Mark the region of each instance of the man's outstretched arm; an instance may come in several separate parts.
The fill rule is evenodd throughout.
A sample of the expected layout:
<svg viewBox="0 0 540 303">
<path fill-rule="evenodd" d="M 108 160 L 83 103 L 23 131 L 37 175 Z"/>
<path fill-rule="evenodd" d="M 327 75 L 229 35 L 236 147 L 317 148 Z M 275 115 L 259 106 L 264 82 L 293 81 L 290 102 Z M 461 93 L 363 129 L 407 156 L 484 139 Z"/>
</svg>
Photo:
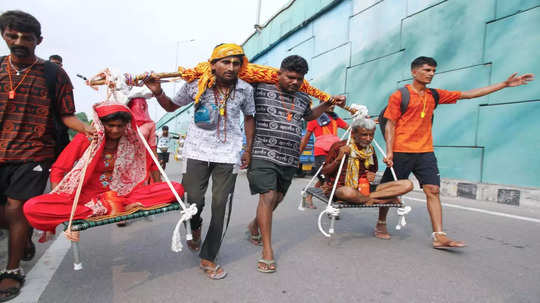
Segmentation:
<svg viewBox="0 0 540 303">
<path fill-rule="evenodd" d="M 507 87 L 514 87 L 522 85 L 526 85 L 529 81 L 530 82 L 534 80 L 534 74 L 525 74 L 517 77 L 517 73 L 514 73 L 506 80 L 502 82 L 484 87 L 462 92 L 460 99 L 469 99 L 484 96 Z"/>
</svg>

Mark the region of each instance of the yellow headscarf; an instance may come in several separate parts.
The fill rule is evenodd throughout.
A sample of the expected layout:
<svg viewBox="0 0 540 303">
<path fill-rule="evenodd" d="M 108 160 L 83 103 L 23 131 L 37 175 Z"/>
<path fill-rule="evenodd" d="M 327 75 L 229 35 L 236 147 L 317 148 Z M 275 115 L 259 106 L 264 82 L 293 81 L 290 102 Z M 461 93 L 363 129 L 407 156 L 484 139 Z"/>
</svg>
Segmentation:
<svg viewBox="0 0 540 303">
<path fill-rule="evenodd" d="M 195 97 L 195 103 L 199 102 L 200 97 L 206 89 L 213 86 L 215 82 L 215 77 L 212 72 L 210 63 L 215 60 L 231 56 L 239 55 L 243 56 L 241 69 L 239 73 L 239 78 L 249 83 L 278 83 L 278 69 L 271 67 L 249 63 L 241 46 L 230 43 L 217 46 L 214 50 L 210 59 L 206 62 L 199 63 L 195 68 L 189 69 L 185 69 L 179 66 L 178 71 L 182 74 L 181 78 L 190 83 L 199 78 L 198 87 L 198 91 Z M 305 80 L 299 90 L 322 101 L 328 101 L 332 97 L 328 94 L 312 86 Z"/>
</svg>

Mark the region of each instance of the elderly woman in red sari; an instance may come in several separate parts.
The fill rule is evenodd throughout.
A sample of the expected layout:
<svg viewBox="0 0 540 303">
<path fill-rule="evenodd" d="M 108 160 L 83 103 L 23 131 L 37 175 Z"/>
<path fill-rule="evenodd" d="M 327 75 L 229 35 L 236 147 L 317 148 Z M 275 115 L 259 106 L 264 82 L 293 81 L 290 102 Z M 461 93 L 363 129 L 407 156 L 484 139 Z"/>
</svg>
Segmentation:
<svg viewBox="0 0 540 303">
<path fill-rule="evenodd" d="M 163 182 L 145 185 L 151 163 L 151 159 L 136 132 L 136 127 L 129 109 L 123 105 L 107 103 L 94 104 L 94 124 L 98 132 L 95 142 L 81 134 L 77 134 L 72 141 L 65 149 L 51 168 L 50 179 L 53 190 L 49 193 L 30 199 L 24 206 L 24 212 L 29 222 L 34 228 L 54 233 L 56 226 L 69 219 L 75 194 L 85 163 L 89 161 L 87 167 L 79 200 L 75 212 L 74 219 L 85 219 L 90 217 L 107 215 L 113 216 L 136 207 L 150 207 L 175 201 L 174 196 L 167 184 Z M 181 184 L 173 182 L 174 187 L 179 195 L 183 195 L 183 188 Z M 74 236 L 78 238 L 78 234 L 69 234 L 70 238 Z"/>
</svg>

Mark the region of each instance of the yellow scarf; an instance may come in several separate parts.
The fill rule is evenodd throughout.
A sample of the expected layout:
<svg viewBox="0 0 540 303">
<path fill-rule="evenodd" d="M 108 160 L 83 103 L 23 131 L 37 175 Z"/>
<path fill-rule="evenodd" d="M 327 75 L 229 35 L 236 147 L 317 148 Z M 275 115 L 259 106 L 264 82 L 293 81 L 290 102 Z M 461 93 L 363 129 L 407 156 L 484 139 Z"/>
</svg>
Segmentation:
<svg viewBox="0 0 540 303">
<path fill-rule="evenodd" d="M 373 146 L 369 145 L 362 150 L 359 149 L 352 138 L 349 144 L 349 146 L 351 149 L 347 164 L 347 169 L 345 179 L 345 186 L 351 187 L 357 189 L 358 187 L 359 176 L 360 166 L 360 160 L 363 160 L 364 168 L 368 169 L 370 165 L 374 165 L 374 161 L 373 157 L 374 151 Z"/>
<path fill-rule="evenodd" d="M 212 73 L 210 61 L 236 55 L 243 55 L 242 67 L 239 73 L 239 78 L 249 83 L 278 83 L 278 69 L 271 67 L 249 63 L 241 46 L 232 44 L 223 44 L 215 48 L 210 59 L 206 62 L 199 63 L 193 69 L 186 69 L 178 66 L 178 70 L 181 74 L 182 79 L 189 82 L 199 79 L 198 84 L 198 91 L 195 97 L 195 103 L 199 102 L 200 97 L 206 89 L 212 87 L 215 82 L 215 77 Z M 299 90 L 322 101 L 328 101 L 332 97 L 328 94 L 312 86 L 305 80 Z"/>
</svg>

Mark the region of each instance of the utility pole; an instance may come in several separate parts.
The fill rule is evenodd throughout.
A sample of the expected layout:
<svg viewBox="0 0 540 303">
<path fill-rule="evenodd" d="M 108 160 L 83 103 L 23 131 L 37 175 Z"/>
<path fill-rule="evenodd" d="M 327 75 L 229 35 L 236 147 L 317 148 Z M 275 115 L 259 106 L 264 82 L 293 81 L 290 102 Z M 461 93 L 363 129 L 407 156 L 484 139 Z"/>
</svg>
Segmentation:
<svg viewBox="0 0 540 303">
<path fill-rule="evenodd" d="M 261 28 L 260 22 L 261 12 L 261 8 L 262 0 L 258 0 L 257 6 L 256 23 L 254 26 L 258 33 L 259 31 L 260 33 L 262 26 Z"/>
</svg>

